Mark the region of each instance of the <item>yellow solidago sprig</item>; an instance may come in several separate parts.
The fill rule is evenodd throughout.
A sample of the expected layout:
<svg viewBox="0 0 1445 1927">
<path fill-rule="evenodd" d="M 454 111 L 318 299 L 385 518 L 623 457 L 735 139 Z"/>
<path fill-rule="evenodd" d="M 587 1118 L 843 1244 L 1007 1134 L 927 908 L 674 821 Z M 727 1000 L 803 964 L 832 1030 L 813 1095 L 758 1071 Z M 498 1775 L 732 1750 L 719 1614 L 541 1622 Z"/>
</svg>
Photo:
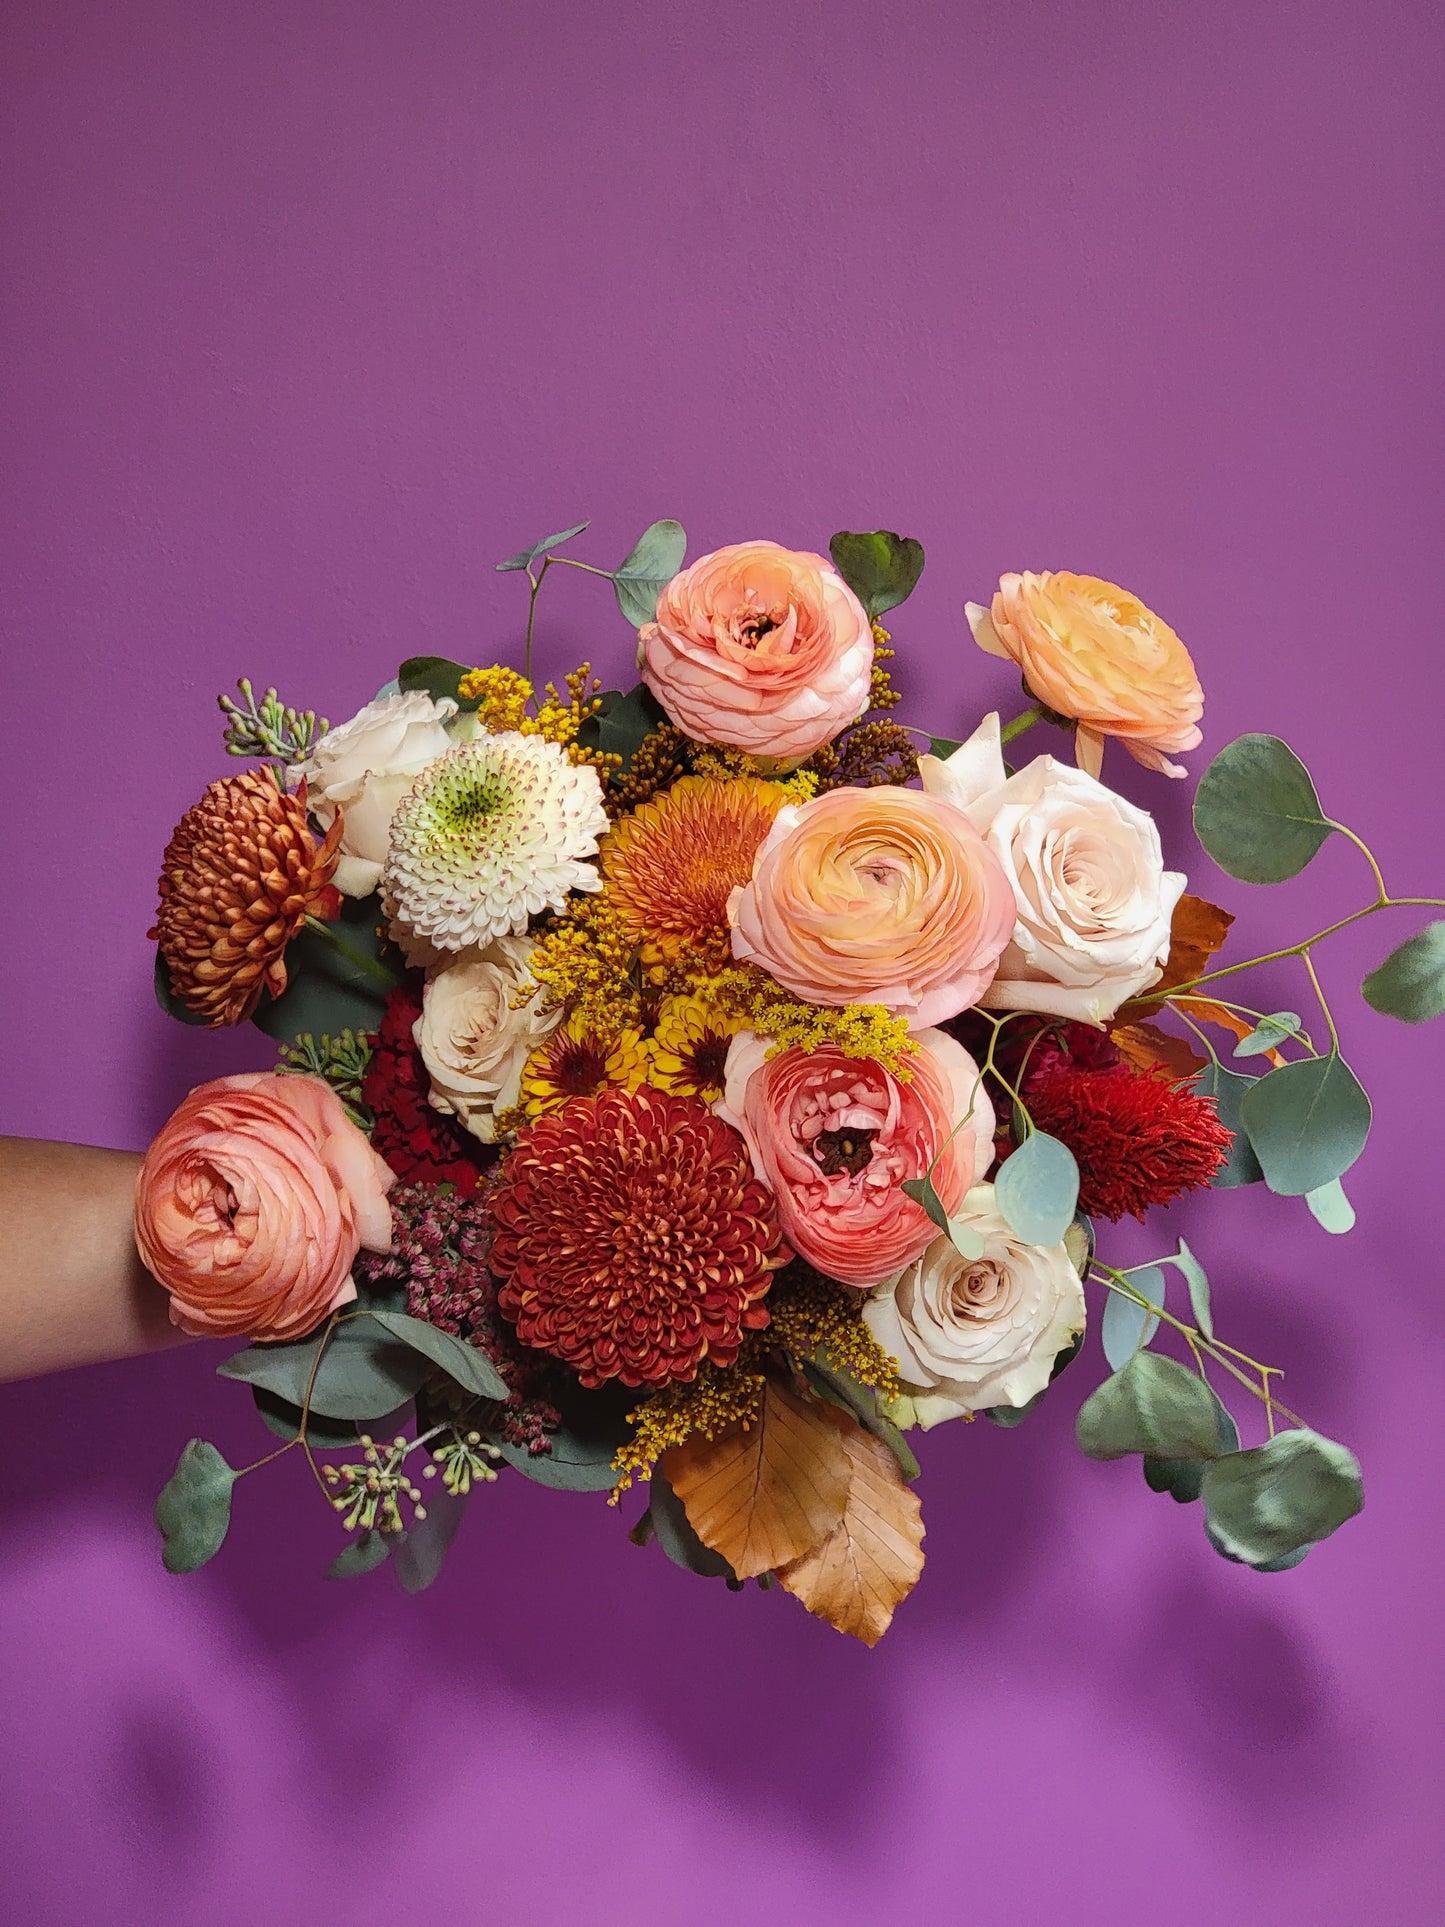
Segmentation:
<svg viewBox="0 0 1445 1927">
<path fill-rule="evenodd" d="M 881 1004 L 813 1005 L 796 997 L 754 964 L 736 963 L 722 969 L 707 983 L 707 992 L 720 1010 L 739 1017 L 747 1028 L 775 1040 L 779 1048 L 815 1049 L 832 1043 L 848 1057 L 873 1059 L 906 1082 L 910 1076 L 908 1060 L 916 1051 L 905 1019 L 892 1015 Z"/>
<path fill-rule="evenodd" d="M 563 748 L 573 764 L 594 767 L 606 788 L 623 766 L 620 756 L 587 746 L 579 740 L 584 725 L 596 716 L 601 706 L 601 682 L 592 675 L 590 663 L 583 663 L 564 678 L 565 695 L 549 682 L 538 697 L 532 683 L 522 674 L 498 665 L 470 670 L 460 679 L 459 694 L 464 701 L 475 703 L 478 724 L 491 734 L 510 731 L 539 736 Z"/>
<path fill-rule="evenodd" d="M 529 963 L 530 975 L 544 988 L 543 1010 L 565 1006 L 594 1033 L 607 1037 L 642 1025 L 642 1001 L 635 968 L 637 939 L 605 894 L 575 898 L 539 932 Z"/>
</svg>

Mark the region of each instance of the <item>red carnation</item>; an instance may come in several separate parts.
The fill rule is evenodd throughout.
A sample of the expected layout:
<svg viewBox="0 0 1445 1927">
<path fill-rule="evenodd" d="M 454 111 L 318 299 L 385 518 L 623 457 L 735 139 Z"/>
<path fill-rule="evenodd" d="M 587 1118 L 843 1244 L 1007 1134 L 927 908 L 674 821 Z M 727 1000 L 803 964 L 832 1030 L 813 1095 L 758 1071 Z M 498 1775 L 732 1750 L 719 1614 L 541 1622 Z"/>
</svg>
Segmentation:
<svg viewBox="0 0 1445 1927">
<path fill-rule="evenodd" d="M 362 1088 L 363 1099 L 375 1117 L 371 1145 L 403 1182 L 419 1181 L 434 1185 L 448 1181 L 464 1194 L 472 1193 L 497 1157 L 452 1118 L 437 1111 L 429 1102 L 429 1077 L 413 1036 L 413 1026 L 422 1013 L 421 991 L 406 980 L 389 994 Z"/>
<path fill-rule="evenodd" d="M 1150 1206 L 1167 1204 L 1186 1191 L 1207 1186 L 1230 1152 L 1231 1132 L 1219 1121 L 1214 1100 L 1175 1085 L 1164 1076 L 1122 1068 L 1101 1071 L 1076 1068 L 1057 1058 L 1026 1082 L 1025 1101 L 1036 1126 L 1064 1143 L 1074 1155 L 1080 1170 L 1079 1208 L 1089 1216 L 1101 1215 L 1115 1222 L 1127 1212 L 1142 1220 Z"/>
<path fill-rule="evenodd" d="M 643 1087 L 572 1100 L 528 1126 L 506 1158 L 493 1201 L 492 1269 L 502 1283 L 498 1304 L 526 1344 L 548 1351 L 575 1368 L 584 1387 L 616 1378 L 629 1387 L 693 1379 L 703 1358 L 722 1368 L 734 1364 L 744 1333 L 767 1326 L 765 1297 L 775 1271 L 787 1258 L 770 1190 L 756 1178 L 743 1140 L 697 1100 Z"/>
</svg>

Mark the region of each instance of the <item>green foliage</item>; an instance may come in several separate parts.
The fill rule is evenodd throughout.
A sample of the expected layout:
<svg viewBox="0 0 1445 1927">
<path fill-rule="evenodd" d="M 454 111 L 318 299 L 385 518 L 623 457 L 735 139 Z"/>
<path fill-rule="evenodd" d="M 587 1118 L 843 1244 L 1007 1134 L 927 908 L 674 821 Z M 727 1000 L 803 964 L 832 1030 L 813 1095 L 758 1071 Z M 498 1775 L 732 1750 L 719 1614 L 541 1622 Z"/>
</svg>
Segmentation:
<svg viewBox="0 0 1445 1927">
<path fill-rule="evenodd" d="M 1365 977 L 1361 991 L 1367 1003 L 1377 1011 L 1409 1023 L 1421 1023 L 1445 1013 L 1445 921 L 1436 921 L 1392 951 L 1378 968 Z"/>
<path fill-rule="evenodd" d="M 619 1387 L 614 1391 L 579 1392 L 563 1405 L 563 1425 L 550 1434 L 551 1453 L 535 1455 L 500 1438 L 496 1442 L 502 1457 L 512 1467 L 536 1483 L 555 1489 L 584 1492 L 610 1490 L 617 1480 L 612 1465 L 616 1452 L 631 1434 L 624 1415 L 638 1396 Z"/>
<path fill-rule="evenodd" d="M 163 1562 L 168 1571 L 178 1574 L 197 1570 L 210 1560 L 223 1544 L 230 1524 L 232 1489 L 237 1475 L 212 1444 L 195 1437 L 183 1448 L 175 1473 L 157 1498 L 154 1517 L 164 1539 Z"/>
<path fill-rule="evenodd" d="M 1191 1503 L 1200 1497 L 1207 1459 L 1173 1459 L 1144 1455 L 1142 1464 L 1145 1480 L 1152 1491 L 1169 1494 L 1178 1504 Z M 1216 1411 L 1218 1456 L 1238 1451 L 1239 1434 L 1233 1417 L 1211 1389 L 1210 1395 Z"/>
<path fill-rule="evenodd" d="M 448 699 L 455 701 L 463 711 L 476 711 L 478 699 L 461 697 L 460 682 L 468 672 L 468 666 L 442 657 L 428 655 L 408 658 L 400 666 L 397 681 L 401 693 L 425 693 L 437 701 Z"/>
<path fill-rule="evenodd" d="M 253 1385 L 252 1390 L 257 1413 L 269 1430 L 278 1438 L 289 1443 L 299 1436 L 302 1413 L 300 1407 L 259 1385 Z M 358 1437 L 356 1422 L 327 1419 L 314 1411 L 308 1417 L 307 1438 L 314 1449 L 338 1449 L 355 1447 Z"/>
<path fill-rule="evenodd" d="M 370 1315 L 362 1314 L 336 1324 L 316 1371 L 309 1408 L 328 1418 L 367 1421 L 385 1417 L 410 1399 L 435 1368 L 432 1360 L 381 1329 Z M 254 1345 L 221 1363 L 217 1375 L 262 1387 L 294 1407 L 301 1408 L 320 1340 L 319 1335 L 299 1343 Z"/>
<path fill-rule="evenodd" d="M 931 1221 L 948 1236 L 958 1251 L 966 1260 L 973 1261 L 982 1256 L 986 1247 L 984 1240 L 974 1227 L 961 1220 L 950 1217 L 929 1176 L 926 1172 L 922 1178 L 901 1181 L 901 1188 L 907 1196 L 922 1207 Z"/>
<path fill-rule="evenodd" d="M 1218 1451 L 1217 1401 L 1206 1383 L 1172 1358 L 1141 1350 L 1089 1397 L 1077 1416 L 1076 1435 L 1081 1449 L 1091 1458 L 1107 1460 L 1138 1453 L 1160 1458 L 1209 1459 Z"/>
<path fill-rule="evenodd" d="M 906 600 L 916 586 L 924 567 L 924 551 L 919 541 L 882 530 L 870 532 L 839 531 L 831 539 L 828 549 L 837 570 L 862 603 L 871 621 Z"/>
<path fill-rule="evenodd" d="M 1121 1291 L 1110 1288 L 1101 1320 L 1101 1340 L 1107 1363 L 1116 1370 L 1121 1369 L 1139 1348 L 1148 1344 L 1158 1328 L 1159 1321 L 1145 1306 L 1129 1298 Z M 1156 1265 L 1132 1269 L 1127 1275 L 1129 1284 L 1153 1305 L 1161 1307 L 1165 1304 L 1166 1282 L 1164 1274 Z"/>
<path fill-rule="evenodd" d="M 1280 1195 L 1299 1196 L 1319 1189 L 1345 1174 L 1363 1150 L 1371 1123 L 1370 1100 L 1338 1052 L 1327 1056 L 1288 1063 L 1257 1080 L 1241 1101 L 1240 1117 L 1269 1188 Z"/>
<path fill-rule="evenodd" d="M 688 1520 L 684 1508 L 660 1471 L 654 1468 L 649 1487 L 649 1509 L 652 1533 L 668 1558 L 682 1569 L 706 1577 L 733 1579 L 735 1575 L 728 1561 L 703 1543 Z"/>
<path fill-rule="evenodd" d="M 589 526 L 589 522 L 585 522 L 548 536 L 496 565 L 496 572 L 509 572 L 525 570 L 548 551 L 556 548 L 580 534 Z"/>
<path fill-rule="evenodd" d="M 1228 1158 L 1211 1181 L 1215 1188 L 1231 1188 L 1263 1180 L 1263 1173 L 1242 1122 L 1241 1109 L 1243 1100 L 1257 1080 L 1226 1068 L 1213 1058 L 1198 1075 L 1193 1086 L 1198 1094 L 1215 1098 L 1219 1119 L 1232 1134 L 1232 1143 Z"/>
<path fill-rule="evenodd" d="M 640 683 L 627 693 L 611 690 L 601 692 L 599 710 L 582 725 L 578 739 L 586 746 L 622 756 L 624 767 L 630 763 L 642 741 L 667 720 L 665 713 L 646 685 Z"/>
<path fill-rule="evenodd" d="M 1084 1344 L 1085 1332 L 1081 1329 L 1059 1352 L 1054 1359 L 1048 1384 L 1021 1406 L 1001 1406 L 983 1409 L 983 1416 L 1002 1429 L 1014 1429 L 1041 1404 L 1049 1388 L 1057 1378 L 1078 1356 Z"/>
<path fill-rule="evenodd" d="M 619 608 L 625 620 L 636 629 L 655 619 L 657 601 L 662 589 L 682 569 L 686 548 L 686 534 L 680 523 L 669 518 L 652 523 L 645 531 L 613 575 L 614 588 Z"/>
<path fill-rule="evenodd" d="M 393 1540 L 378 1530 L 370 1529 L 363 1531 L 343 1548 L 325 1572 L 324 1577 L 330 1580 L 340 1580 L 362 1575 L 375 1569 L 385 1562 L 392 1549 Z"/>
<path fill-rule="evenodd" d="M 377 1310 L 370 1313 L 374 1323 L 428 1360 L 465 1390 L 485 1399 L 504 1400 L 509 1396 L 507 1384 L 491 1361 L 479 1349 L 436 1327 L 401 1312 Z"/>
<path fill-rule="evenodd" d="M 334 926 L 340 939 L 367 961 L 360 965 L 341 953 L 326 937 L 305 928 L 287 945 L 285 956 L 289 982 L 285 991 L 275 1001 L 264 995 L 251 1019 L 257 1028 L 277 1040 L 292 1043 L 303 1034 L 337 1036 L 348 1030 L 358 1034 L 372 1034 L 379 1028 L 389 984 L 383 981 L 389 969 L 383 957 L 388 947 L 380 929 L 380 912 L 375 897 L 343 900 L 342 911 Z"/>
<path fill-rule="evenodd" d="M 1227 745 L 1213 760 L 1200 779 L 1193 810 L 1195 828 L 1203 848 L 1232 878 L 1254 883 L 1278 883 L 1301 873 L 1333 832 L 1305 766 L 1280 738 L 1251 732 Z"/>
<path fill-rule="evenodd" d="M 1312 1215 L 1324 1230 L 1336 1235 L 1344 1235 L 1354 1228 L 1356 1216 L 1339 1180 L 1335 1179 L 1327 1184 L 1305 1194 L 1305 1201 Z"/>
<path fill-rule="evenodd" d="M 960 741 L 943 737 L 936 737 L 930 736 L 929 753 L 941 760 L 946 760 L 962 746 Z"/>
<path fill-rule="evenodd" d="M 1209 1282 L 1206 1273 L 1185 1242 L 1181 1237 L 1177 1255 L 1162 1262 L 1173 1263 L 1185 1279 L 1197 1328 L 1206 1338 L 1213 1339 L 1213 1325 Z"/>
<path fill-rule="evenodd" d="M 428 1493 L 424 1513 L 405 1533 L 396 1537 L 391 1552 L 392 1566 L 403 1589 L 413 1594 L 427 1589 L 437 1578 L 464 1516 L 470 1495 L 452 1493 L 434 1486 Z"/>
<path fill-rule="evenodd" d="M 205 1027 L 208 1020 L 203 1016 L 190 1010 L 173 991 L 168 967 L 157 946 L 154 963 L 153 984 L 157 1003 L 166 1014 L 184 1024 L 195 1027 Z"/>
<path fill-rule="evenodd" d="M 1237 1044 L 1233 1054 L 1237 1058 L 1261 1055 L 1277 1048 L 1280 1043 L 1297 1034 L 1301 1027 L 1301 1018 L 1294 1012 L 1277 1012 L 1262 1018 L 1253 1030 Z"/>
<path fill-rule="evenodd" d="M 902 1431 L 887 1415 L 875 1389 L 864 1385 L 834 1361 L 825 1347 L 812 1358 L 802 1361 L 802 1371 L 812 1388 L 824 1399 L 850 1414 L 867 1430 L 888 1446 L 897 1460 L 905 1480 L 910 1482 L 918 1477 L 921 1468 Z"/>
<path fill-rule="evenodd" d="M 1000 1167 L 994 1182 L 996 1206 L 1015 1232 L 1027 1243 L 1046 1247 L 1060 1244 L 1074 1219 L 1078 1203 L 1079 1171 L 1072 1153 L 1058 1139 L 1034 1130 Z"/>
<path fill-rule="evenodd" d="M 1284 1570 L 1362 1509 L 1363 1495 L 1359 1464 L 1347 1448 L 1307 1429 L 1283 1431 L 1259 1448 L 1218 1458 L 1206 1470 L 1201 1490 L 1210 1542 L 1226 1557 L 1264 1570 Z"/>
</svg>

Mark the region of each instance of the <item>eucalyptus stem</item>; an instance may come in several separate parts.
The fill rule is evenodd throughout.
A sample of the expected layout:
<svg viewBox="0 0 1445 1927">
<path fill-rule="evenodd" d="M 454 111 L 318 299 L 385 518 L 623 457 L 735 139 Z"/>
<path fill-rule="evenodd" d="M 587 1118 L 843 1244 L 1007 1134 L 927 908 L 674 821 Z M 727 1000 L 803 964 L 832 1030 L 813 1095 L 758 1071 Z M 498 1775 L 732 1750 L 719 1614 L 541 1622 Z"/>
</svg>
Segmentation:
<svg viewBox="0 0 1445 1927">
<path fill-rule="evenodd" d="M 1337 1054 L 1339 1046 L 1338 1034 L 1334 1019 L 1314 965 L 1309 949 L 1307 947 L 1301 954 L 1301 958 L 1312 985 L 1317 1000 L 1328 1027 L 1330 1035 L 1331 1054 Z"/>
<path fill-rule="evenodd" d="M 1236 973 L 1293 957 L 1302 957 L 1318 943 L 1344 929 L 1383 910 L 1405 907 L 1428 907 L 1445 909 L 1445 900 L 1412 895 L 1408 897 L 1389 897 L 1351 913 L 1296 944 L 1283 947 L 1250 959 L 1226 965 L 1171 988 L 1169 996 L 1179 995 Z"/>
<path fill-rule="evenodd" d="M 380 960 L 366 955 L 340 935 L 335 924 L 308 914 L 304 920 L 307 928 L 323 939 L 345 960 L 380 989 L 389 992 L 397 987 L 399 980 Z"/>
<path fill-rule="evenodd" d="M 533 641 L 536 603 L 541 584 L 553 560 L 550 555 L 543 557 L 539 571 L 534 575 L 530 566 L 525 570 L 530 587 L 528 611 L 525 636 L 524 675 L 530 685 L 533 679 L 532 667 Z"/>
<path fill-rule="evenodd" d="M 1034 704 L 1002 726 L 1000 732 L 1000 744 L 1006 744 L 1035 724 L 1045 719 L 1042 705 Z"/>
<path fill-rule="evenodd" d="M 560 554 L 553 554 L 548 557 L 548 561 L 564 566 L 569 566 L 611 581 L 615 580 L 615 573 Z"/>
</svg>

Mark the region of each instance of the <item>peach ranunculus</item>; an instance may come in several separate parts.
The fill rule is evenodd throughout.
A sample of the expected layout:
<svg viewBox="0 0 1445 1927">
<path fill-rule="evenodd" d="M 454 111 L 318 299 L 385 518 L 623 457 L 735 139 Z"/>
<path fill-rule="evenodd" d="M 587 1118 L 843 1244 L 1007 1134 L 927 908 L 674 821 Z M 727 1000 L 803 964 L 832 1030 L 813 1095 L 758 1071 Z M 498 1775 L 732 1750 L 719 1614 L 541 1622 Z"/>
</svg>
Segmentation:
<svg viewBox="0 0 1445 1927">
<path fill-rule="evenodd" d="M 923 1178 L 936 1156 L 931 1181 L 946 1210 L 956 1211 L 969 1189 L 985 1175 L 993 1157 L 994 1112 L 973 1059 L 954 1039 L 939 1031 L 917 1032 L 906 1083 L 873 1059 L 850 1058 L 832 1044 L 809 1051 L 795 1046 L 770 1057 L 771 1039 L 741 1031 L 728 1050 L 725 1096 L 716 1109 L 749 1144 L 755 1170 L 774 1192 L 783 1233 L 798 1255 L 829 1277 L 858 1289 L 872 1287 L 917 1259 L 937 1234 L 925 1211 L 901 1190 L 902 1181 Z"/>
<path fill-rule="evenodd" d="M 824 1005 L 879 1003 L 917 1027 L 935 1026 L 976 1001 L 989 983 L 1014 926 L 1014 897 L 999 860 L 961 810 L 942 798 L 892 786 L 866 789 L 841 787 L 779 812 L 754 861 L 753 876 L 728 902 L 734 956 L 756 963 L 802 999 Z"/>
<path fill-rule="evenodd" d="M 695 739 L 782 763 L 803 761 L 858 718 L 868 705 L 874 649 L 871 625 L 862 604 L 826 559 L 814 553 L 790 551 L 770 541 L 751 541 L 726 547 L 700 558 L 668 583 L 659 597 L 655 620 L 640 628 L 638 663 L 642 677 L 673 723 Z"/>
<path fill-rule="evenodd" d="M 1011 776 L 1005 774 L 997 714 L 992 714 L 946 761 L 925 755 L 920 766 L 924 789 L 962 808 L 996 851 L 1014 891 L 1017 918 L 1012 939 L 981 1002 L 986 1008 L 1040 1011 L 1091 1024 L 1107 1022 L 1123 1003 L 1157 981 L 1169 952 L 1173 912 L 1187 882 L 1183 874 L 1165 871 L 1159 832 L 1151 817 L 1082 771 L 1043 755 Z"/>
<path fill-rule="evenodd" d="M 1005 573 L 989 610 L 971 602 L 966 609 L 975 640 L 986 652 L 1015 661 L 1032 696 L 1059 715 L 1076 720 L 1076 760 L 1090 775 L 1099 776 L 1105 737 L 1117 737 L 1140 764 L 1176 778 L 1188 773 L 1168 757 L 1199 746 L 1203 696 L 1193 662 L 1177 634 L 1135 597 L 1108 581 L 1067 572 Z"/>
<path fill-rule="evenodd" d="M 395 1178 L 324 1080 L 301 1074 L 253 1073 L 206 1082 L 186 1098 L 151 1144 L 137 1179 L 134 1233 L 142 1261 L 171 1296 L 171 1321 L 194 1335 L 286 1340 L 303 1337 L 334 1309 L 357 1296 L 350 1270 L 360 1247 L 380 1252 L 390 1249 L 391 1215 L 386 1196 Z"/>
</svg>

